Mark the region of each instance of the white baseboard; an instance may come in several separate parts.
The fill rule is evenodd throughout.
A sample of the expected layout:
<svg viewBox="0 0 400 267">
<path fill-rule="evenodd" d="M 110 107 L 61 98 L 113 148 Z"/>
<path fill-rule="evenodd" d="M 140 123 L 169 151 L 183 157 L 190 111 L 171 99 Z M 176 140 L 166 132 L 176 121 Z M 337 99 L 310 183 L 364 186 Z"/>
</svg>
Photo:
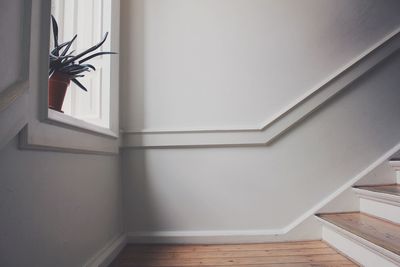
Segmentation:
<svg viewBox="0 0 400 267">
<path fill-rule="evenodd" d="M 293 229 L 308 218 L 312 216 L 322 209 L 326 205 L 337 197 L 342 193 L 349 188 L 351 188 L 354 184 L 376 168 L 381 164 L 389 159 L 395 153 L 400 150 L 400 142 L 392 148 L 387 151 L 376 160 L 355 176 L 346 182 L 335 191 L 330 194 L 314 206 L 308 210 L 287 226 L 284 228 L 284 232 L 288 232 Z"/>
<path fill-rule="evenodd" d="M 395 153 L 400 150 L 400 143 L 399 143 L 384 153 L 376 160 L 355 176 L 346 182 L 335 191 L 328 195 L 318 203 L 306 211 L 300 216 L 282 228 L 276 229 L 241 230 L 225 231 L 149 231 L 127 232 L 127 243 L 134 243 L 187 244 L 209 244 L 232 243 L 246 243 L 269 242 L 285 241 L 304 240 L 304 238 L 290 235 L 289 233 L 297 228 L 308 219 L 312 217 L 327 204 L 346 190 L 352 187 L 355 183 L 388 159 Z"/>
<path fill-rule="evenodd" d="M 271 230 L 254 230 L 216 231 L 153 231 L 131 232 L 127 234 L 127 242 L 130 243 L 169 244 L 216 244 L 239 243 L 253 243 L 270 241 L 271 237 L 283 235 L 283 231 L 279 229 L 273 229 Z"/>
<path fill-rule="evenodd" d="M 106 267 L 114 260 L 124 247 L 127 243 L 127 239 L 125 234 L 123 234 L 109 242 L 85 264 L 84 263 L 83 267 Z"/>
<path fill-rule="evenodd" d="M 316 220 L 299 227 L 298 231 L 295 231 L 288 233 L 283 232 L 283 230 L 276 229 L 266 230 L 252 230 L 212 231 L 160 231 L 138 232 L 133 232 L 127 233 L 127 242 L 134 244 L 223 244 L 266 243 L 274 242 L 297 241 L 317 240 L 321 239 L 321 228 Z"/>
</svg>

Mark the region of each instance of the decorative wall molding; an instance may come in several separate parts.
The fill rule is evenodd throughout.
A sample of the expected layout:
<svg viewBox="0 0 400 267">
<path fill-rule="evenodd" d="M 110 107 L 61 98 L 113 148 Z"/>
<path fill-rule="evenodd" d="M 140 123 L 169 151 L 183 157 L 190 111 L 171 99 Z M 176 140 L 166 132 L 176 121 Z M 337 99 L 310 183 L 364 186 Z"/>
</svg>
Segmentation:
<svg viewBox="0 0 400 267">
<path fill-rule="evenodd" d="M 273 237 L 286 235 L 308 219 L 312 217 L 322 209 L 326 205 L 352 186 L 358 181 L 391 157 L 395 153 L 400 150 L 400 142 L 398 144 L 386 152 L 375 161 L 345 183 L 335 191 L 330 194 L 315 205 L 306 211 L 287 225 L 281 228 L 273 229 L 243 230 L 217 231 L 149 231 L 127 232 L 127 243 L 217 243 L 260 242 L 268 242 L 275 239 Z"/>
<path fill-rule="evenodd" d="M 320 107 L 330 99 L 340 92 L 346 89 L 354 82 L 387 58 L 394 55 L 400 48 L 400 27 L 379 42 L 346 65 L 323 82 L 310 90 L 305 94 L 291 103 L 280 112 L 259 126 L 252 128 L 230 129 L 202 129 L 190 130 L 186 129 L 176 130 L 150 130 L 136 131 L 122 130 L 123 137 L 122 146 L 126 148 L 150 148 L 173 147 L 197 147 L 220 146 L 252 146 L 267 145 L 276 139 L 311 113 Z"/>
<path fill-rule="evenodd" d="M 82 266 L 87 267 L 106 267 L 110 265 L 112 261 L 116 258 L 123 248 L 125 247 L 127 238 L 125 234 L 123 234 L 118 237 L 112 240 L 108 243 L 98 252 L 85 264 Z"/>
<path fill-rule="evenodd" d="M 10 105 L 15 102 L 18 98 L 19 97 L 28 90 L 29 84 L 28 78 L 25 78 L 25 80 L 16 82 L 0 93 L 0 112 L 7 108 Z"/>
<path fill-rule="evenodd" d="M 25 125 L 27 120 L 26 115 L 26 92 L 28 92 L 30 83 L 29 76 L 30 53 L 31 25 L 31 1 L 27 0 L 22 0 L 23 3 L 20 7 L 20 14 L 14 18 L 16 21 L 21 20 L 21 28 L 18 38 L 8 40 L 11 42 L 15 42 L 15 47 L 18 51 L 17 52 L 21 55 L 19 64 L 20 66 L 16 79 L 10 85 L 5 88 L 0 88 L 0 148 L 11 140 L 21 129 Z M 1 38 L 9 39 L 7 34 Z M 18 2 L 14 2 L 17 6 Z M 9 23 L 14 23 L 14 20 Z"/>
<path fill-rule="evenodd" d="M 18 64 L 22 67 L 20 67 L 17 79 L 9 86 L 6 88 L 0 88 L 0 112 L 6 108 L 10 105 L 20 96 L 28 90 L 29 86 L 29 78 L 30 46 L 30 37 L 31 33 L 30 29 L 31 11 L 31 1 L 27 0 L 24 0 L 21 15 L 15 20 L 21 19 L 22 23 L 21 22 L 22 27 L 19 37 L 18 44 L 22 44 L 21 51 L 17 52 L 21 54 L 20 61 L 22 61 Z M 7 36 L 3 37 L 7 39 Z"/>
</svg>

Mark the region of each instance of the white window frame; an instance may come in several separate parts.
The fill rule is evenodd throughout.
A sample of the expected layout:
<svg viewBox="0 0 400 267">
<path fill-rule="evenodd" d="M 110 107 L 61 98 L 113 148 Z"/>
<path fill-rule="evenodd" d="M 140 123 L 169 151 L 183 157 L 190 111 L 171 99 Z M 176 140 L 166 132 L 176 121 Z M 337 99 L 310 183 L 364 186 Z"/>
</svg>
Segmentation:
<svg viewBox="0 0 400 267">
<path fill-rule="evenodd" d="M 101 79 L 95 81 L 99 83 L 105 83 L 98 88 L 88 88 L 89 91 L 85 93 L 91 101 L 96 103 L 97 108 L 93 118 L 74 115 L 68 115 L 49 109 L 44 114 L 46 120 L 52 123 L 64 124 L 68 126 L 95 132 L 112 137 L 118 137 L 117 133 L 118 129 L 112 129 L 111 124 L 111 113 L 113 101 L 110 97 L 116 93 L 115 91 L 118 90 L 111 81 L 112 77 L 111 69 L 115 69 L 111 66 L 115 63 L 114 56 L 103 56 L 99 63 L 103 63 L 96 71 L 95 75 L 103 71 Z M 79 35 L 81 39 L 86 37 L 79 33 L 79 22 L 82 23 L 78 16 L 80 15 L 78 10 L 79 4 L 92 5 L 93 8 L 99 0 L 85 0 L 85 2 L 78 2 L 78 0 L 68 0 L 67 5 L 60 4 L 56 6 L 58 13 L 59 35 L 62 41 L 69 39 L 77 32 L 78 38 L 75 44 L 80 42 Z M 103 46 L 103 50 L 108 50 L 115 51 L 111 45 L 116 42 L 113 39 L 115 35 L 112 31 L 112 6 L 114 1 L 110 0 L 100 1 L 99 5 L 101 10 L 97 10 L 101 15 L 102 25 L 100 25 L 101 33 L 104 28 L 109 30 L 109 38 Z M 75 101 L 79 100 L 78 94 L 81 93 L 81 89 L 71 83 L 68 89 L 65 103 L 69 104 L 66 109 L 71 110 L 72 114 L 78 113 Z M 64 17 L 71 17 L 75 22 L 71 23 L 67 23 Z M 98 90 L 98 97 L 93 93 Z M 76 50 L 76 47 L 71 48 Z"/>
<path fill-rule="evenodd" d="M 50 25 L 51 0 L 32 1 L 31 39 L 30 52 L 30 65 L 29 70 L 30 78 L 30 95 L 28 101 L 28 123 L 20 135 L 20 147 L 23 149 L 35 149 L 68 152 L 99 154 L 119 154 L 119 55 L 111 57 L 111 72 L 110 77 L 112 86 L 110 92 L 110 125 L 109 129 L 97 126 L 87 122 L 73 118 L 64 114 L 49 111 L 48 106 L 48 77 Z M 111 9 L 112 17 L 112 25 L 109 37 L 111 42 L 110 47 L 112 51 L 119 52 L 119 9 L 120 5 L 119 0 L 112 0 L 112 5 Z"/>
<path fill-rule="evenodd" d="M 111 83 L 111 56 L 107 55 L 92 59 L 91 64 L 95 65 L 98 70 L 88 73 L 84 78 L 80 78 L 82 83 L 87 83 L 88 92 L 83 92 L 79 87 L 72 83 L 68 88 L 63 107 L 66 116 L 50 109 L 48 112 L 48 118 L 55 121 L 81 127 L 90 130 L 96 130 L 107 135 L 116 136 L 109 130 L 110 122 L 110 96 L 112 84 Z M 52 12 L 58 21 L 60 42 L 70 40 L 76 33 L 78 37 L 70 49 L 79 52 L 96 43 L 102 38 L 105 32 L 109 32 L 111 37 L 112 18 L 111 13 L 112 0 L 87 0 L 83 1 L 75 0 L 52 0 Z M 100 49 L 103 51 L 110 51 L 110 37 Z"/>
</svg>

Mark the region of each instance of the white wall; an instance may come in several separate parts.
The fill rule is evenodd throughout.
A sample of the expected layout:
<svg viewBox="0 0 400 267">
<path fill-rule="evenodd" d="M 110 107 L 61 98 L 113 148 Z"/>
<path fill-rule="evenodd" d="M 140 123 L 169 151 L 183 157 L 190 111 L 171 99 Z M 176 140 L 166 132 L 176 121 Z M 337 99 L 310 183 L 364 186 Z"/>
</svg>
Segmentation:
<svg viewBox="0 0 400 267">
<path fill-rule="evenodd" d="M 81 266 L 93 256 L 109 242 L 120 235 L 123 230 L 121 207 L 121 191 L 119 175 L 119 164 L 117 156 L 105 156 L 29 151 L 22 151 L 17 149 L 17 137 L 0 151 L 0 266 L 14 267 L 27 266 L 37 267 L 54 266 L 66 267 Z"/>
<path fill-rule="evenodd" d="M 70 153 L 18 150 L 18 135 L 16 135 L 27 122 L 28 126 L 23 128 L 31 133 L 36 129 L 37 136 L 48 141 L 36 148 L 64 149 L 85 144 L 108 146 L 112 142 L 112 148 L 105 151 L 115 151 L 114 144 L 119 141 L 115 139 L 107 142 L 108 139 L 44 123 L 38 111 L 42 108 L 40 104 L 46 104 L 38 101 L 47 83 L 48 31 L 50 21 L 48 11 L 50 1 L 0 1 L 0 57 L 3 64 L 0 68 L 0 266 L 6 267 L 32 266 L 32 267 L 80 267 L 112 241 L 123 233 L 122 200 L 119 157 L 116 155 L 69 154 Z M 32 27 L 31 46 L 29 46 L 29 28 Z M 25 77 L 25 70 L 29 69 L 29 79 Z M 74 137 L 74 142 L 68 142 L 68 138 Z M 67 146 L 62 148 L 60 143 Z M 21 51 L 24 48 L 29 52 Z"/>
<path fill-rule="evenodd" d="M 338 96 L 335 100 L 292 130 L 271 146 L 250 148 L 153 149 L 124 150 L 124 192 L 128 231 L 161 231 L 234 230 L 280 229 L 285 227 L 352 178 L 399 142 L 399 123 L 400 113 L 398 84 L 400 79 L 397 73 L 400 66 L 400 59 L 398 55 L 395 60 L 388 62 L 357 83 L 346 93 Z"/>
<path fill-rule="evenodd" d="M 124 107 L 122 115 L 123 129 L 132 131 L 153 130 L 251 128 L 260 126 L 283 108 L 337 71 L 400 25 L 398 13 L 400 2 L 396 0 L 341 0 L 337 1 L 325 0 L 281 1 L 241 0 L 126 0 L 122 2 L 122 67 L 121 80 L 123 89 L 122 100 Z"/>
<path fill-rule="evenodd" d="M 2 64 L 0 67 L 0 92 L 4 89 L 12 84 L 18 77 L 22 67 L 19 63 L 21 62 L 21 55 L 20 51 L 24 48 L 22 43 L 16 44 L 12 41 L 20 39 L 21 32 L 23 28 L 21 20 L 17 19 L 20 15 L 20 11 L 24 3 L 24 0 L 16 0 L 14 1 L 3 1 L 0 3 L 0 7 L 2 10 L 0 18 L 0 32 L 4 34 L 0 40 L 0 57 L 2 60 L 2 62 L 6 62 L 9 64 Z M 7 34 L 7 38 L 3 38 L 5 34 Z"/>
<path fill-rule="evenodd" d="M 400 19 L 397 15 L 399 1 L 302 1 L 298 3 L 291 1 L 220 1 L 181 0 L 153 1 L 122 1 L 122 52 L 126 55 L 122 60 L 123 129 L 127 131 L 215 129 L 257 127 L 295 99 L 325 80 L 394 30 L 400 26 Z M 269 146 L 254 147 L 134 149 L 125 149 L 123 155 L 124 206 L 128 232 L 157 236 L 169 235 L 176 236 L 195 235 L 215 231 L 221 233 L 273 233 L 281 231 L 400 142 L 399 133 L 400 108 L 398 91 L 400 58 L 397 53 L 316 112 Z M 315 238 L 318 234 L 312 222 L 297 239 Z"/>
</svg>

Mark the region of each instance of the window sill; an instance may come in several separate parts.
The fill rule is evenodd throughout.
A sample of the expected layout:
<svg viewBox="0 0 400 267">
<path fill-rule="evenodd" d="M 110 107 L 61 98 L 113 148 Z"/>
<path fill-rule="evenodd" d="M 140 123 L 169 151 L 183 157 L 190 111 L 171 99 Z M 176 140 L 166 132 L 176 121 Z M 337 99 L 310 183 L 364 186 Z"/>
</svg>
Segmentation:
<svg viewBox="0 0 400 267">
<path fill-rule="evenodd" d="M 106 136 L 114 139 L 118 139 L 118 134 L 107 128 L 103 127 L 93 124 L 87 122 L 70 116 L 53 110 L 48 108 L 48 112 L 47 121 L 48 123 L 61 125 L 61 126 L 78 130 L 92 134 Z"/>
</svg>

